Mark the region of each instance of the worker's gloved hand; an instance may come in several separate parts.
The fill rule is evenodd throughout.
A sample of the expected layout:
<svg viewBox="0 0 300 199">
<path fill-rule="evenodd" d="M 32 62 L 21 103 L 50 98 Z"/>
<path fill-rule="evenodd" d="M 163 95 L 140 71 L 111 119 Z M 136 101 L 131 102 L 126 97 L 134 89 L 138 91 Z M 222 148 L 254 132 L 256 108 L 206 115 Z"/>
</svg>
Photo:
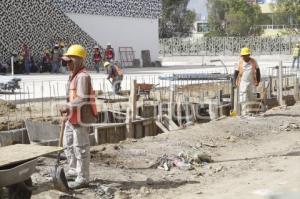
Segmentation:
<svg viewBox="0 0 300 199">
<path fill-rule="evenodd" d="M 59 110 L 60 110 L 61 115 L 64 116 L 62 115 L 67 115 L 68 116 L 70 112 L 69 106 L 65 105 L 62 105 Z"/>
</svg>

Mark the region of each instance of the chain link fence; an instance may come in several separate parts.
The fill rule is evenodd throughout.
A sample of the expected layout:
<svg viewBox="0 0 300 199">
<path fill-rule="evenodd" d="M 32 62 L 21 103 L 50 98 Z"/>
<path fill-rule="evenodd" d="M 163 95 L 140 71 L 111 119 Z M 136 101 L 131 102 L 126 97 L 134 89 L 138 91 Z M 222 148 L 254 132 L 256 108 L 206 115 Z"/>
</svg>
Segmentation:
<svg viewBox="0 0 300 199">
<path fill-rule="evenodd" d="M 218 55 L 229 56 L 238 55 L 242 47 L 249 47 L 252 51 L 253 54 L 262 55 L 273 55 L 278 54 L 287 55 L 291 54 L 292 50 L 296 43 L 300 41 L 300 36 L 285 36 L 283 37 L 213 37 L 191 38 L 176 38 L 160 39 L 160 55 L 165 57 L 170 56 L 220 56 Z"/>
</svg>

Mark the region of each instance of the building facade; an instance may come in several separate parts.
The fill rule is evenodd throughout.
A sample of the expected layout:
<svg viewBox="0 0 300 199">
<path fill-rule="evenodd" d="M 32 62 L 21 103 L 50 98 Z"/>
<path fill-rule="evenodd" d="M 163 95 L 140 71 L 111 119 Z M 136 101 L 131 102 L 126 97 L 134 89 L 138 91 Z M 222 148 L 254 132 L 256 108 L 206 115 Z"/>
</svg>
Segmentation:
<svg viewBox="0 0 300 199">
<path fill-rule="evenodd" d="M 1 31 L 0 36 L 0 43 L 2 47 L 0 50 L 0 61 L 5 62 L 10 58 L 12 52 L 19 52 L 20 46 L 24 43 L 28 44 L 32 51 L 34 57 L 40 57 L 44 49 L 52 46 L 56 43 L 60 41 L 70 44 L 77 43 L 81 44 L 87 48 L 89 56 L 87 62 L 91 63 L 92 46 L 99 45 L 105 47 L 108 42 L 115 48 L 116 58 L 120 57 L 118 51 L 119 47 L 132 47 L 135 54 L 135 58 L 141 59 L 141 50 L 150 50 L 152 60 L 156 60 L 159 54 L 158 21 L 161 9 L 161 4 L 160 0 L 149 0 L 145 1 L 133 0 L 130 1 L 126 0 L 33 0 L 29 1 L 11 0 L 2 0 L 0 3 L 0 13 L 2 17 L 0 24 Z"/>
</svg>

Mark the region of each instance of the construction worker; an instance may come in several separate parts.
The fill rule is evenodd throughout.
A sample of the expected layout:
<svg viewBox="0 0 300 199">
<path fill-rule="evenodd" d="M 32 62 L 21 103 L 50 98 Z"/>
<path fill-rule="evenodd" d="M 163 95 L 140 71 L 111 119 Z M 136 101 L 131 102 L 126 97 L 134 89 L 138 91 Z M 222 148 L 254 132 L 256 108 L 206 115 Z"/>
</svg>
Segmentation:
<svg viewBox="0 0 300 199">
<path fill-rule="evenodd" d="M 99 73 L 102 63 L 102 57 L 101 53 L 100 48 L 102 49 L 101 47 L 97 46 L 96 46 L 93 48 L 94 52 L 93 56 L 94 68 L 96 69 L 97 73 Z"/>
<path fill-rule="evenodd" d="M 300 55 L 300 45 L 298 44 L 296 44 L 296 46 L 293 50 L 293 59 L 292 68 L 294 68 L 295 64 L 296 60 L 297 62 L 297 69 L 299 69 Z"/>
<path fill-rule="evenodd" d="M 95 122 L 97 112 L 95 103 L 94 92 L 92 88 L 91 79 L 85 68 L 84 63 L 87 54 L 85 48 L 80 45 L 71 45 L 62 58 L 67 63 L 67 67 L 70 73 L 68 84 L 69 90 L 68 88 L 67 103 L 60 108 L 61 115 L 67 115 L 67 120 L 65 123 L 65 127 L 63 141 L 63 145 L 69 166 L 69 169 L 67 173 L 67 177 L 76 177 L 75 181 L 71 181 L 68 183 L 70 188 L 73 189 L 84 187 L 88 185 L 89 181 L 90 146 L 89 137 L 89 128 L 86 124 L 93 122 Z"/>
<path fill-rule="evenodd" d="M 67 52 L 67 47 L 66 47 L 64 42 L 61 41 L 59 45 L 60 54 L 63 55 Z M 66 66 L 67 66 L 65 62 L 66 61 L 61 60 L 61 65 L 63 69 L 62 71 L 65 72 L 64 70 L 66 70 Z"/>
<path fill-rule="evenodd" d="M 112 86 L 113 92 L 117 94 L 118 93 L 121 91 L 121 83 L 123 79 L 124 73 L 122 69 L 118 64 L 114 64 L 107 61 L 104 63 L 104 67 L 107 71 L 108 76 L 107 79 L 111 82 Z"/>
<path fill-rule="evenodd" d="M 50 52 L 49 50 L 45 50 L 44 53 L 43 57 L 42 58 L 42 62 L 40 68 L 40 72 L 50 72 L 51 70 L 51 57 Z"/>
<path fill-rule="evenodd" d="M 242 48 L 240 53 L 241 57 L 240 58 L 239 63 L 235 72 L 236 85 L 239 86 L 239 101 L 241 104 L 242 109 L 240 114 L 244 115 L 248 114 L 251 110 L 251 106 L 255 103 L 256 97 L 256 88 L 259 84 L 260 78 L 260 71 L 257 63 L 256 60 L 251 57 L 250 58 L 251 52 L 252 51 L 248 48 Z"/>
<path fill-rule="evenodd" d="M 52 56 L 51 58 L 52 62 L 52 68 L 51 73 L 58 73 L 61 65 L 61 62 L 62 52 L 59 46 L 59 44 L 55 44 L 54 47 L 51 52 Z"/>
<path fill-rule="evenodd" d="M 108 43 L 106 48 L 105 51 L 105 60 L 109 62 L 113 62 L 115 58 L 115 56 L 114 49 L 112 48 L 110 43 Z"/>
<path fill-rule="evenodd" d="M 24 59 L 25 73 L 28 75 L 30 72 L 32 67 L 31 52 L 28 46 L 26 46 L 28 45 L 24 43 L 22 46 L 22 49 L 21 54 Z"/>
</svg>

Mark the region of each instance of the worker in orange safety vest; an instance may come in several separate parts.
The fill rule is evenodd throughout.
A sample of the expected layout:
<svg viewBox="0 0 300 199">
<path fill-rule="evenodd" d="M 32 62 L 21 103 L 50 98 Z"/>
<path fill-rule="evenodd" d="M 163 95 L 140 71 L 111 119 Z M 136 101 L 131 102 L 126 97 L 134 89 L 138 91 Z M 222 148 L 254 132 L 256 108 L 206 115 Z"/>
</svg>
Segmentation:
<svg viewBox="0 0 300 199">
<path fill-rule="evenodd" d="M 80 45 L 72 45 L 67 51 L 62 58 L 67 63 L 67 67 L 70 72 L 70 74 L 68 83 L 67 104 L 63 105 L 60 109 L 61 114 L 67 115 L 67 120 L 65 124 L 63 143 L 69 166 L 69 169 L 67 173 L 67 177 L 74 177 L 76 181 L 71 181 L 68 183 L 70 188 L 73 189 L 84 187 L 88 185 L 89 181 L 90 148 L 89 135 L 89 128 L 87 125 L 96 121 L 97 115 L 94 93 L 92 86 L 90 74 L 89 76 L 84 65 L 84 61 L 86 57 L 86 49 Z"/>
</svg>

